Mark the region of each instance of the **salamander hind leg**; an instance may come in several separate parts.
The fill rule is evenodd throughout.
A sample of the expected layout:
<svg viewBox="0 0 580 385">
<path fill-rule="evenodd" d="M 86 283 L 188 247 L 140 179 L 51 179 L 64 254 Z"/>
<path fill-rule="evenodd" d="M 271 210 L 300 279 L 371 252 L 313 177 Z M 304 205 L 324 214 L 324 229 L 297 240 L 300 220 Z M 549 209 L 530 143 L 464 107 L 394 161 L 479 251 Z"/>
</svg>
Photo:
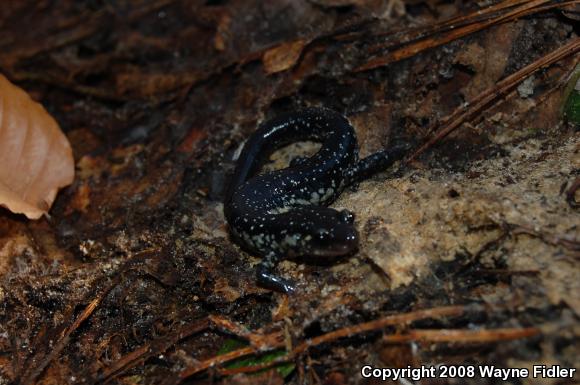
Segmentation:
<svg viewBox="0 0 580 385">
<path fill-rule="evenodd" d="M 290 295 L 295 289 L 293 282 L 282 278 L 273 272 L 274 269 L 282 258 L 275 253 L 271 253 L 266 256 L 263 259 L 257 267 L 256 274 L 257 272 L 257 281 L 259 285 L 272 290 L 283 292 Z"/>
<path fill-rule="evenodd" d="M 406 143 L 402 143 L 377 152 L 361 160 L 346 170 L 344 176 L 346 184 L 350 186 L 355 185 L 355 186 L 360 182 L 370 177 L 374 174 L 385 170 L 395 162 L 401 159 L 406 155 L 410 148 L 410 145 Z"/>
</svg>

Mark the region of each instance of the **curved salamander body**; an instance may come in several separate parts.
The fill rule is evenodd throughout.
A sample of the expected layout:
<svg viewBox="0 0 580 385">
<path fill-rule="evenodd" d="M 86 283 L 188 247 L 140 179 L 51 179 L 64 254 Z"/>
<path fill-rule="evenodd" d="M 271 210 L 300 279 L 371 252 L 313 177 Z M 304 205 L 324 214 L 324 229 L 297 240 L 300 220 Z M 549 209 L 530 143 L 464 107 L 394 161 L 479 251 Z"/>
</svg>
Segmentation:
<svg viewBox="0 0 580 385">
<path fill-rule="evenodd" d="M 244 246 L 264 257 L 257 270 L 258 283 L 273 289 L 288 292 L 294 291 L 291 283 L 274 274 L 273 269 L 279 260 L 289 257 L 314 256 L 320 258 L 333 258 L 354 252 L 358 245 L 358 235 L 353 224 L 354 216 L 346 210 L 340 211 L 325 207 L 333 202 L 346 187 L 386 168 L 404 155 L 407 147 L 402 145 L 378 152 L 359 162 L 357 139 L 353 128 L 345 117 L 331 110 L 322 108 L 310 108 L 278 117 L 261 125 L 245 144 L 224 201 L 224 212 L 234 238 Z M 290 167 L 261 175 L 254 176 L 273 151 L 288 144 L 306 139 L 323 143 L 320 150 L 310 158 L 298 158 L 291 162 Z"/>
</svg>

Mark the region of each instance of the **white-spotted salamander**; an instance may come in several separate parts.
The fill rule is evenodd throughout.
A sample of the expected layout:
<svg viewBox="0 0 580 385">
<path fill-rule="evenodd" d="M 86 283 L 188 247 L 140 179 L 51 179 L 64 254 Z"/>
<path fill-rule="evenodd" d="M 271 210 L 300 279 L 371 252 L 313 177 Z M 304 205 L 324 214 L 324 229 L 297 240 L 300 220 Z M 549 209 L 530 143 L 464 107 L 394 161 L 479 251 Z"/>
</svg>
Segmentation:
<svg viewBox="0 0 580 385">
<path fill-rule="evenodd" d="M 357 140 L 354 129 L 346 118 L 337 112 L 324 108 L 309 108 L 280 116 L 262 124 L 246 142 L 241 153 L 224 201 L 224 212 L 234 238 L 244 247 L 261 255 L 263 259 L 256 270 L 258 283 L 269 288 L 289 293 L 294 290 L 292 283 L 274 274 L 273 269 L 280 260 L 290 257 L 334 258 L 354 252 L 358 245 L 358 234 L 353 224 L 354 215 L 347 210 L 339 211 L 326 207 L 334 201 L 345 188 L 389 167 L 394 161 L 401 159 L 408 149 L 407 145 L 403 144 L 380 151 L 359 161 Z M 310 158 L 297 158 L 286 168 L 255 176 L 261 166 L 276 149 L 291 143 L 306 140 L 321 142 L 321 149 Z"/>
</svg>

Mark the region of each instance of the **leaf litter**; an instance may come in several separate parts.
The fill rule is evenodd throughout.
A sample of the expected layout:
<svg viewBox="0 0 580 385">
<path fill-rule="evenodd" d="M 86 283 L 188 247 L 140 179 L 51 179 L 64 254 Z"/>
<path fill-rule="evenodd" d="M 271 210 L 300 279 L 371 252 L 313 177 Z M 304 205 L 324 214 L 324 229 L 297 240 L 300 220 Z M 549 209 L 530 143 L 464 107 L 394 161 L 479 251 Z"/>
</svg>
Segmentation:
<svg viewBox="0 0 580 385">
<path fill-rule="evenodd" d="M 568 2 L 545 1 L 447 2 L 406 1 L 405 12 L 386 15 L 382 2 L 255 2 L 241 1 L 185 3 L 164 0 L 91 9 L 64 0 L 59 6 L 21 5 L 11 12 L 29 12 L 32 22 L 45 27 L 16 34 L 18 24 L 5 22 L 11 32 L 2 41 L 1 69 L 51 108 L 71 142 L 83 173 L 56 201 L 50 222 L 25 223 L 9 216 L 0 224 L 3 313 L 0 370 L 9 381 L 71 383 L 81 378 L 94 382 L 161 382 L 280 383 L 280 378 L 244 377 L 245 373 L 288 361 L 295 365 L 287 383 L 359 383 L 362 363 L 384 367 L 426 364 L 494 362 L 505 367 L 547 363 L 577 366 L 577 218 L 578 142 L 573 126 L 561 118 L 563 90 L 577 61 L 576 50 L 565 51 L 555 65 L 540 66 L 525 88 L 534 91 L 523 99 L 514 87 L 528 77 L 523 70 L 578 39 Z M 355 192 L 345 192 L 336 205 L 356 212 L 362 247 L 357 255 L 327 267 L 284 261 L 282 273 L 300 283 L 297 295 L 290 298 L 255 287 L 253 266 L 259 259 L 240 250 L 229 238 L 221 212 L 220 192 L 232 167 L 231 155 L 262 119 L 305 105 L 324 105 L 346 114 L 355 123 L 364 155 L 399 137 L 429 145 L 408 164 L 366 181 Z M 226 368 L 230 361 L 271 349 L 293 353 L 266 364 L 255 362 L 235 370 Z M 222 355 L 219 350 L 233 335 L 251 344 Z M 478 55 L 493 56 L 498 41 L 503 41 L 501 60 L 477 62 Z M 276 164 L 283 164 L 302 150 L 296 146 L 279 153 Z M 513 87 L 501 92 L 493 88 L 521 69 Z M 483 91 L 485 106 L 473 102 Z M 478 107 L 464 114 L 463 105 Z"/>
</svg>

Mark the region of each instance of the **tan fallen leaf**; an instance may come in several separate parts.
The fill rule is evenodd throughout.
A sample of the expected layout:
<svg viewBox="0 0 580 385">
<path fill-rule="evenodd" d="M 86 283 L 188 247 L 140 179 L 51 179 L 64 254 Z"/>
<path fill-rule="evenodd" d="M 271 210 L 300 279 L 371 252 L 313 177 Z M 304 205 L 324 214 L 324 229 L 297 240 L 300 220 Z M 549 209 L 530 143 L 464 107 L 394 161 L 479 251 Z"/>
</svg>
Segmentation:
<svg viewBox="0 0 580 385">
<path fill-rule="evenodd" d="M 55 198 L 58 189 L 72 183 L 74 176 L 74 161 L 70 144 L 56 122 L 40 104 L 32 100 L 28 94 L 13 84 L 0 74 L 0 204 L 15 213 L 21 213 L 32 219 L 37 219 L 47 213 Z"/>
<path fill-rule="evenodd" d="M 286 42 L 272 48 L 265 52 L 262 59 L 265 71 L 267 74 L 271 74 L 287 70 L 288 69 L 295 65 L 299 58 L 307 42 L 303 39 L 299 39 L 294 41 Z"/>
</svg>

